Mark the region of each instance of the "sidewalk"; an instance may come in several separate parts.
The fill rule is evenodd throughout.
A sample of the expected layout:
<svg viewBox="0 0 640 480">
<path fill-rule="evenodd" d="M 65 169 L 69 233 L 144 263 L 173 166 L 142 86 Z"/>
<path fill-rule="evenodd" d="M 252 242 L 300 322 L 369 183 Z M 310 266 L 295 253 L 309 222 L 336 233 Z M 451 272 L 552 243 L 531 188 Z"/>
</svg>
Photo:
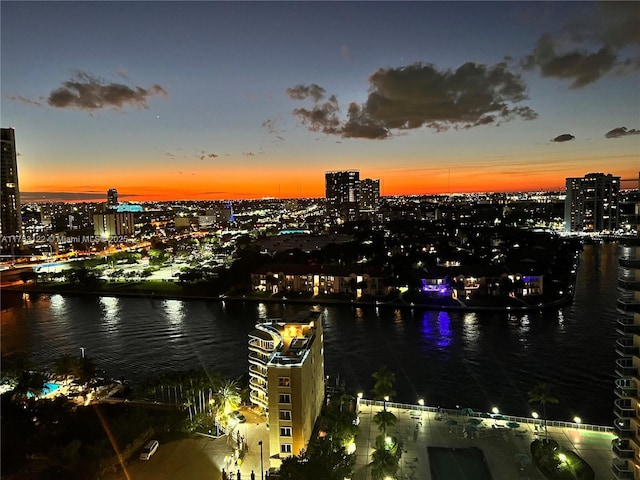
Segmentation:
<svg viewBox="0 0 640 480">
<path fill-rule="evenodd" d="M 464 435 L 463 427 L 468 417 L 462 416 L 443 417 L 435 413 L 388 407 L 387 409 L 396 415 L 398 422 L 387 431 L 401 442 L 403 451 L 399 466 L 398 480 L 438 480 L 432 478 L 427 447 L 467 448 L 478 447 L 483 451 L 487 465 L 494 480 L 515 479 L 545 480 L 531 462 L 524 466 L 519 460 L 523 454 L 530 460 L 530 443 L 538 437 L 532 425 L 523 424 L 516 429 L 509 429 L 504 422 L 487 418 L 483 419 L 473 437 Z M 549 438 L 558 442 L 562 448 L 575 451 L 593 468 L 597 480 L 607 480 L 611 477 L 610 470 L 613 457 L 611 442 L 613 435 L 572 428 L 549 427 Z M 360 405 L 360 432 L 356 440 L 356 463 L 352 480 L 370 480 L 372 475 L 368 466 L 376 437 L 380 432 L 371 419 L 383 407 Z M 457 421 L 456 425 L 448 425 L 446 419 Z"/>
</svg>

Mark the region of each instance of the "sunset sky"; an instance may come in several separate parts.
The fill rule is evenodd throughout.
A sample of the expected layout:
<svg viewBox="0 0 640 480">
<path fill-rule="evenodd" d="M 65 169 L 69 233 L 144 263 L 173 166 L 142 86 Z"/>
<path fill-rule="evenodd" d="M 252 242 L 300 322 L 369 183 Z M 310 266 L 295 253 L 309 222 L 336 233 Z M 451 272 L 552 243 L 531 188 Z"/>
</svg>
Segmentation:
<svg viewBox="0 0 640 480">
<path fill-rule="evenodd" d="M 205 2 L 1 2 L 1 127 L 15 127 L 22 200 L 104 200 L 107 188 L 117 188 L 123 200 L 290 198 L 324 196 L 324 171 L 358 169 L 362 178 L 380 178 L 382 195 L 563 189 L 565 178 L 598 171 L 629 178 L 638 177 L 640 158 L 640 2 Z"/>
</svg>

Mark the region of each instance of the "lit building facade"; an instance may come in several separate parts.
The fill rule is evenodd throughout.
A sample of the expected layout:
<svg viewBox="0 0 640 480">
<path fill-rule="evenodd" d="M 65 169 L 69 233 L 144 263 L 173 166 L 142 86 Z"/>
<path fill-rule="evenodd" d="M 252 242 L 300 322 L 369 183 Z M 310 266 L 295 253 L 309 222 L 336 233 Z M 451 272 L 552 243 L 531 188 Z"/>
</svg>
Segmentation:
<svg viewBox="0 0 640 480">
<path fill-rule="evenodd" d="M 370 212 L 374 212 L 378 210 L 380 195 L 380 179 L 369 179 L 367 178 L 360 181 L 360 203 L 359 207 L 361 212 L 365 211 Z"/>
<path fill-rule="evenodd" d="M 336 171 L 325 173 L 325 184 L 326 214 L 331 220 L 340 221 L 355 221 L 359 218 L 360 200 L 360 180 L 358 171 Z"/>
<path fill-rule="evenodd" d="M 115 213 L 109 213 L 93 214 L 94 231 L 94 235 L 108 239 L 115 236 L 122 237 L 127 237 L 135 235 L 135 220 L 134 213 L 130 212 L 117 212 Z"/>
<path fill-rule="evenodd" d="M 106 204 L 107 209 L 115 209 L 117 208 L 119 204 L 118 199 L 118 193 L 117 189 L 113 188 L 112 189 L 108 189 L 107 194 L 107 206 Z"/>
<path fill-rule="evenodd" d="M 614 477 L 618 480 L 629 479 L 640 480 L 640 281 L 640 239 L 636 236 L 629 236 L 619 244 L 619 271 L 618 286 L 623 292 L 617 302 L 617 308 L 621 315 L 617 329 L 620 336 L 616 343 L 616 350 L 619 355 L 615 370 L 618 377 L 615 382 L 614 419 L 614 432 L 618 437 L 613 444 L 613 451 L 615 455 L 612 466 Z M 636 202 L 636 213 L 640 215 L 640 202 Z"/>
<path fill-rule="evenodd" d="M 2 236 L 1 248 L 3 253 L 17 253 L 22 245 L 22 232 L 21 211 L 20 194 L 18 180 L 17 153 L 15 143 L 15 130 L 12 128 L 1 128 L 1 163 L 0 167 L 1 185 L 0 193 L 1 199 L 0 232 Z"/>
<path fill-rule="evenodd" d="M 616 177 L 610 174 L 596 173 L 590 173 L 583 177 L 566 179 L 565 220 L 565 232 L 599 232 L 608 231 L 613 232 L 619 228 L 619 205 L 620 177 Z"/>
<path fill-rule="evenodd" d="M 321 314 L 317 312 L 305 311 L 290 319 L 277 319 L 257 324 L 255 330 L 249 334 L 250 401 L 267 412 L 269 428 L 269 458 L 271 467 L 279 467 L 282 459 L 305 451 L 312 434 L 315 422 L 320 413 L 324 398 L 324 353 Z"/>
</svg>

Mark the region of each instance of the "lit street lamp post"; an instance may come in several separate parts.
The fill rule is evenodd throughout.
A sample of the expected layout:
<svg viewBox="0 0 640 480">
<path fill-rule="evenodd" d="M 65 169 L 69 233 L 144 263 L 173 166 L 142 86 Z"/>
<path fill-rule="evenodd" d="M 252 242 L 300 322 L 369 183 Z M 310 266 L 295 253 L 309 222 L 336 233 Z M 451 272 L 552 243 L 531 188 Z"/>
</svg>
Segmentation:
<svg viewBox="0 0 640 480">
<path fill-rule="evenodd" d="M 264 442 L 260 441 L 258 443 L 260 447 L 260 462 L 261 476 L 261 480 L 264 480 L 263 463 L 263 443 Z"/>
</svg>

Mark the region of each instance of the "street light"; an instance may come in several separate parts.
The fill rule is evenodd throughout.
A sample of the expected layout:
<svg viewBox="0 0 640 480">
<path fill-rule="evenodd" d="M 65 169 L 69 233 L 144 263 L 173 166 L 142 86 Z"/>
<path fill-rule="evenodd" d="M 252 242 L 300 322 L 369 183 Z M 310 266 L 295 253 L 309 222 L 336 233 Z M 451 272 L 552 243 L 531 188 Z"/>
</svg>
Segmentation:
<svg viewBox="0 0 640 480">
<path fill-rule="evenodd" d="M 579 428 L 582 421 L 583 420 L 579 417 L 577 416 L 573 419 L 576 424 L 577 424 L 577 428 Z"/>
<path fill-rule="evenodd" d="M 419 400 L 418 398 L 418 403 L 420 406 L 424 406 L 425 404 L 424 399 L 420 398 Z"/>
<path fill-rule="evenodd" d="M 83 358 L 84 360 L 85 356 L 85 349 L 84 347 L 80 347 L 81 353 L 81 358 Z"/>
<path fill-rule="evenodd" d="M 264 442 L 260 441 L 258 443 L 260 447 L 260 458 L 261 476 L 261 480 L 264 480 L 263 463 L 263 443 Z"/>
</svg>

